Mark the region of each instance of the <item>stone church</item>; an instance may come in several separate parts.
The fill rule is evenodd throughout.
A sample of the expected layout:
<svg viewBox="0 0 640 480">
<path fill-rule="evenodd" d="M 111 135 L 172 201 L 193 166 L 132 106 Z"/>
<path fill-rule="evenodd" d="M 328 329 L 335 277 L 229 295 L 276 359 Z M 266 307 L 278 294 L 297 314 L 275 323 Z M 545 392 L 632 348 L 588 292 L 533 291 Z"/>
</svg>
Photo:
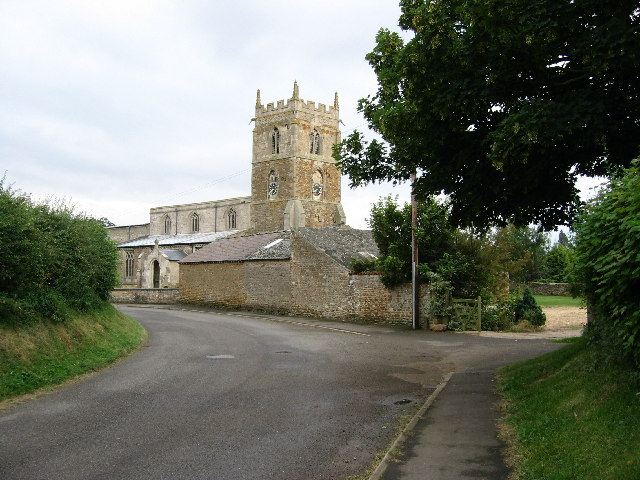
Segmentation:
<svg viewBox="0 0 640 480">
<path fill-rule="evenodd" d="M 208 202 L 151 208 L 149 224 L 114 227 L 110 229 L 111 238 L 117 242 L 121 260 L 121 287 L 112 293 L 113 302 L 138 303 L 181 303 L 277 312 L 286 314 L 411 324 L 412 293 L 409 284 L 387 289 L 381 283 L 379 275 L 356 273 L 351 268 L 352 259 L 375 259 L 380 254 L 370 231 L 347 227 L 341 201 L 341 175 L 332 156 L 332 146 L 340 140 L 338 95 L 331 106 L 302 100 L 295 82 L 291 98 L 263 105 L 258 91 L 255 108 L 250 196 Z M 425 291 L 420 295 L 426 299 L 429 293 Z"/>
<path fill-rule="evenodd" d="M 332 156 L 332 146 L 340 141 L 338 96 L 336 92 L 332 106 L 301 99 L 296 81 L 291 98 L 263 106 L 258 89 L 254 119 L 251 188 L 251 196 L 197 203 L 158 207 L 150 209 L 150 220 L 148 224 L 113 227 L 109 229 L 110 237 L 117 242 L 121 259 L 120 273 L 121 287 L 154 288 L 177 287 L 179 280 L 180 261 L 203 246 L 226 237 L 280 231 L 290 231 L 302 228 L 319 228 L 346 224 L 341 201 L 341 176 Z"/>
</svg>

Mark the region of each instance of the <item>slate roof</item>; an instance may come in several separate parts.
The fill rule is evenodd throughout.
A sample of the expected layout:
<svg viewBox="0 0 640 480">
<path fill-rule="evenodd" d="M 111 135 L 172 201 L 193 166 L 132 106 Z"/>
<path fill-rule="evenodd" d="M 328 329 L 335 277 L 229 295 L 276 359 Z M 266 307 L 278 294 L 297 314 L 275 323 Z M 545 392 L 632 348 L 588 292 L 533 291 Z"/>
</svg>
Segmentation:
<svg viewBox="0 0 640 480">
<path fill-rule="evenodd" d="M 207 245 L 181 260 L 180 264 L 195 263 L 240 262 L 250 260 L 281 260 L 290 258 L 290 243 L 289 234 L 285 232 L 273 232 L 271 233 L 258 234 L 229 238 L 223 238 Z"/>
<path fill-rule="evenodd" d="M 179 261 L 186 257 L 188 254 L 183 251 L 184 250 L 174 249 L 160 249 L 160 252 L 166 256 L 170 261 Z"/>
<path fill-rule="evenodd" d="M 149 247 L 153 247 L 157 239 L 159 246 L 168 245 L 182 245 L 201 244 L 209 243 L 228 236 L 239 233 L 239 230 L 229 230 L 231 231 L 186 234 L 168 235 L 154 235 L 143 237 L 118 244 L 117 248 Z"/>
<path fill-rule="evenodd" d="M 219 239 L 184 258 L 180 263 L 205 263 L 238 262 L 257 260 L 282 260 L 291 258 L 291 245 L 290 232 L 274 232 Z M 325 253 L 347 268 L 349 268 L 353 258 L 364 259 L 370 259 L 377 258 L 380 254 L 376 244 L 373 239 L 372 232 L 368 230 L 359 230 L 343 225 L 320 228 L 302 228 L 295 231 L 294 236 L 300 237 L 319 250 Z"/>
<path fill-rule="evenodd" d="M 296 231 L 296 235 L 303 238 L 309 243 L 325 253 L 344 266 L 349 268 L 353 258 L 362 259 L 374 259 L 379 257 L 380 253 L 370 230 L 358 230 L 345 225 L 320 228 L 302 228 Z"/>
</svg>

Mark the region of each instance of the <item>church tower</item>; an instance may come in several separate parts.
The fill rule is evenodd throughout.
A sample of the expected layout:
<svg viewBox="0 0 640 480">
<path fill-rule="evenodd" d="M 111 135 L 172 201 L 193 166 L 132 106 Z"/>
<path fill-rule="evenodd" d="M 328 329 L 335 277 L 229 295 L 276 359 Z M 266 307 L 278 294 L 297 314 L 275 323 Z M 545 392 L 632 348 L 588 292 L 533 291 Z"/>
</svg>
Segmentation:
<svg viewBox="0 0 640 480">
<path fill-rule="evenodd" d="M 341 176 L 332 156 L 332 146 L 340 141 L 338 97 L 336 92 L 333 107 L 299 99 L 298 85 L 295 81 L 292 97 L 285 102 L 280 99 L 276 105 L 268 103 L 266 107 L 262 105 L 258 89 L 255 110 L 255 127 L 253 131 L 252 184 L 251 220 L 255 232 L 294 230 L 300 227 L 322 227 L 345 224 L 345 217 L 341 202 Z"/>
</svg>

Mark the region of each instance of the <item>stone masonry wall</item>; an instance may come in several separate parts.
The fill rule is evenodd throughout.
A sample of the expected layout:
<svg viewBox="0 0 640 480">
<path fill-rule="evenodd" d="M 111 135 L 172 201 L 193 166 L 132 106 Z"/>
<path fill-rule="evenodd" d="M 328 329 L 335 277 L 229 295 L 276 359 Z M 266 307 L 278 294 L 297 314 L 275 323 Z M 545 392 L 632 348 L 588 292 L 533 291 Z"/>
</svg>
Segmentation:
<svg viewBox="0 0 640 480">
<path fill-rule="evenodd" d="M 252 309 L 263 309 L 288 313 L 290 309 L 291 301 L 290 264 L 289 260 L 269 260 L 267 261 L 255 261 L 244 263 L 245 275 L 246 305 Z"/>
<path fill-rule="evenodd" d="M 302 238 L 293 236 L 292 241 L 291 266 L 292 309 L 293 313 L 298 314 L 333 318 L 348 317 L 352 315 L 352 306 L 349 294 L 349 270 L 324 253 L 312 246 Z"/>
<path fill-rule="evenodd" d="M 113 303 L 151 304 L 175 304 L 179 302 L 179 294 L 178 289 L 174 288 L 155 289 L 123 288 L 119 288 L 112 291 L 110 301 Z"/>
<path fill-rule="evenodd" d="M 351 290 L 350 294 L 353 304 L 353 311 L 359 318 L 388 324 L 411 325 L 412 311 L 412 297 L 411 284 L 402 284 L 390 289 L 386 288 L 380 280 L 380 275 L 356 274 L 351 274 L 349 279 Z M 428 287 L 423 285 L 419 289 L 420 298 L 419 302 L 421 321 L 424 326 L 427 303 L 429 296 Z"/>
<path fill-rule="evenodd" d="M 149 235 L 150 228 L 150 224 L 144 224 L 140 225 L 121 226 L 109 227 L 107 230 L 111 240 L 117 243 L 122 243 L 131 240 Z"/>
<path fill-rule="evenodd" d="M 182 264 L 180 268 L 180 300 L 184 303 L 239 308 L 247 306 L 247 298 L 245 285 L 246 277 L 245 265 L 241 263 L 206 263 L 202 264 Z"/>
<path fill-rule="evenodd" d="M 407 284 L 390 289 L 385 288 L 378 275 L 363 275 L 353 274 L 344 266 L 300 237 L 293 237 L 291 260 L 265 260 L 234 263 L 182 264 L 180 270 L 180 302 L 185 303 L 254 310 L 272 311 L 285 314 L 411 326 L 411 287 Z M 422 325 L 424 325 L 424 311 L 428 297 L 427 287 L 422 285 L 421 294 Z"/>
<path fill-rule="evenodd" d="M 526 285 L 521 285 L 518 287 L 522 290 L 527 287 L 531 290 L 532 294 L 537 295 L 564 296 L 571 296 L 569 289 L 569 284 L 565 283 L 547 283 L 533 282 Z"/>
</svg>

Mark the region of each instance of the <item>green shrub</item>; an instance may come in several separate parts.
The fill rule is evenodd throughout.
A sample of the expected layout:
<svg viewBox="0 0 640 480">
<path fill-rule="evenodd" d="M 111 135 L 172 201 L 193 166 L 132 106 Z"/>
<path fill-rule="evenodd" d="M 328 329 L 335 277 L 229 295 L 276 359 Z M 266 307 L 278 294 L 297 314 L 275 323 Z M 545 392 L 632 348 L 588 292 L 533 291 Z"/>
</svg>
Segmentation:
<svg viewBox="0 0 640 480">
<path fill-rule="evenodd" d="M 451 296 L 453 289 L 451 283 L 438 274 L 433 272 L 425 272 L 424 279 L 429 283 L 429 295 L 426 308 L 427 314 L 433 322 L 438 323 L 447 324 L 450 329 L 455 329 L 455 325 L 450 325 L 452 314 Z"/>
<path fill-rule="evenodd" d="M 622 177 L 614 180 L 590 203 L 580 217 L 576 229 L 576 277 L 578 286 L 588 305 L 590 316 L 585 334 L 606 358 L 631 361 L 636 370 L 640 370 L 640 162 L 636 159 Z"/>
<path fill-rule="evenodd" d="M 482 319 L 481 325 L 483 330 L 492 331 L 499 331 L 508 330 L 516 323 L 515 314 L 515 307 L 520 297 L 515 293 L 511 293 L 507 298 L 501 300 L 494 305 L 489 305 L 483 304 Z"/>
<path fill-rule="evenodd" d="M 106 230 L 100 221 L 73 212 L 73 209 L 63 204 L 51 205 L 34 204 L 28 196 L 5 186 L 2 178 L 0 187 L 0 322 L 31 322 L 38 316 L 57 321 L 64 321 L 69 309 L 87 311 L 101 306 L 108 298 L 117 281 L 117 251 Z"/>
<path fill-rule="evenodd" d="M 376 259 L 364 259 L 352 258 L 350 265 L 351 270 L 356 273 L 360 273 L 370 271 L 374 271 L 376 268 Z"/>
<path fill-rule="evenodd" d="M 516 322 L 522 321 L 526 321 L 534 326 L 541 326 L 545 324 L 546 320 L 546 316 L 542 311 L 541 307 L 537 303 L 529 288 L 524 289 L 523 296 L 516 304 L 514 310 Z"/>
</svg>

